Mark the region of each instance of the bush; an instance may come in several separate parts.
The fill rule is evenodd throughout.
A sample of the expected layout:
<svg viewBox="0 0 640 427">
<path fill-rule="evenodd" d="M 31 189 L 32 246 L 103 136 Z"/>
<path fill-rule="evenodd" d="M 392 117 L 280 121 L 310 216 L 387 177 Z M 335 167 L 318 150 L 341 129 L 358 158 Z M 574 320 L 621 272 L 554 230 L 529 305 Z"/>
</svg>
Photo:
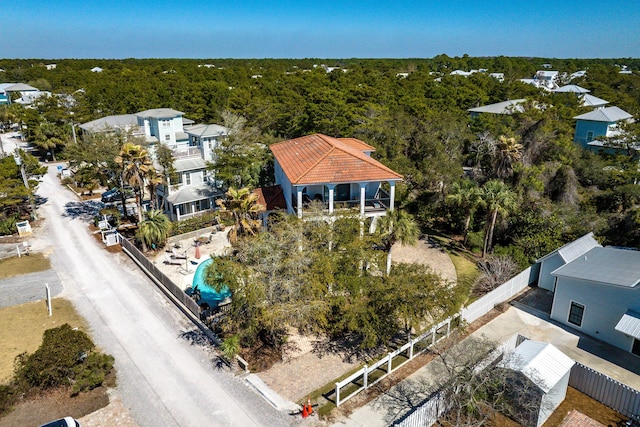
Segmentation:
<svg viewBox="0 0 640 427">
<path fill-rule="evenodd" d="M 11 216 L 2 220 L 0 220 L 0 235 L 11 235 L 17 232 L 17 229 L 16 224 L 17 220 L 15 216 Z"/>
<path fill-rule="evenodd" d="M 4 414 L 10 411 L 13 406 L 16 402 L 18 397 L 18 389 L 13 385 L 0 385 L 0 415 Z"/>
<path fill-rule="evenodd" d="M 15 381 L 22 386 L 43 389 L 52 388 L 74 384 L 74 392 L 92 388 L 101 384 L 105 376 L 111 369 L 113 365 L 113 357 L 93 352 L 95 345 L 86 333 L 71 328 L 67 323 L 62 326 L 45 331 L 41 346 L 32 354 L 23 353 L 16 358 Z"/>
<path fill-rule="evenodd" d="M 171 228 L 169 237 L 183 234 L 194 231 L 214 225 L 220 224 L 220 219 L 217 212 L 212 212 L 183 220 L 174 222 Z"/>
</svg>

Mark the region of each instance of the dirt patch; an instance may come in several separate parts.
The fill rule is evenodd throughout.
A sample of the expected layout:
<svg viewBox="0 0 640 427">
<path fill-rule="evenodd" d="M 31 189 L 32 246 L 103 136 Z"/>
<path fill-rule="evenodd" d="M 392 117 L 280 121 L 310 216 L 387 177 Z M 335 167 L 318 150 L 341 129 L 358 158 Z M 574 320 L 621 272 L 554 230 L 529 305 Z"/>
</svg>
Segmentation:
<svg viewBox="0 0 640 427">
<path fill-rule="evenodd" d="M 606 406 L 573 388 L 568 386 L 566 398 L 543 425 L 543 427 L 556 427 L 560 426 L 563 420 L 570 411 L 574 409 L 591 418 L 607 426 L 614 426 L 621 425 L 626 418 L 614 410 Z"/>
<path fill-rule="evenodd" d="M 77 419 L 105 407 L 109 404 L 109 398 L 106 387 L 99 387 L 71 398 L 71 393 L 70 389 L 64 388 L 46 392 L 41 395 L 19 403 L 10 413 L 0 419 L 0 427 L 29 426 L 37 426 L 53 420 L 67 416 L 71 416 Z"/>
</svg>

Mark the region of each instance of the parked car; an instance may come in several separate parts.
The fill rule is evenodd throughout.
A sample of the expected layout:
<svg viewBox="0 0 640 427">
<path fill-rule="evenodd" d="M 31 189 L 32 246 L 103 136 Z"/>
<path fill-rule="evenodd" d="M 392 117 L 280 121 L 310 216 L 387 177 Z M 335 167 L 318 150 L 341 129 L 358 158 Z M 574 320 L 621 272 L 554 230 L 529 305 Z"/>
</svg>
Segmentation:
<svg viewBox="0 0 640 427">
<path fill-rule="evenodd" d="M 101 199 L 103 203 L 110 203 L 120 201 L 122 197 L 120 189 L 116 187 L 106 191 L 102 194 Z M 130 198 L 134 196 L 133 190 L 130 188 L 125 188 L 124 191 L 126 198 Z"/>
<path fill-rule="evenodd" d="M 78 421 L 71 417 L 64 417 L 64 418 L 53 421 L 50 422 L 42 425 L 39 427 L 81 427 Z"/>
</svg>

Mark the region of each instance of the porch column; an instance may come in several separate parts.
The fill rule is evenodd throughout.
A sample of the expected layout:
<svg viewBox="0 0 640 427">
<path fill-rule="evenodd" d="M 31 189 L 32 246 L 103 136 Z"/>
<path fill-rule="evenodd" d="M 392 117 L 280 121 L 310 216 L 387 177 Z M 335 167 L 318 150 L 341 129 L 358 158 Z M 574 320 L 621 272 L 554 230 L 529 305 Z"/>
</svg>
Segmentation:
<svg viewBox="0 0 640 427">
<path fill-rule="evenodd" d="M 390 203 L 389 210 L 392 211 L 394 210 L 394 206 L 395 190 L 395 181 L 391 181 L 389 182 L 390 186 Z"/>
<path fill-rule="evenodd" d="M 360 183 L 360 215 L 364 215 L 365 211 L 366 191 L 366 183 Z"/>
<path fill-rule="evenodd" d="M 329 214 L 333 214 L 334 210 L 334 194 L 335 184 L 327 184 L 329 196 L 328 206 L 329 212 Z"/>
<path fill-rule="evenodd" d="M 297 216 L 302 219 L 302 210 L 303 202 L 302 198 L 303 194 L 303 187 L 296 187 L 297 195 Z"/>
</svg>

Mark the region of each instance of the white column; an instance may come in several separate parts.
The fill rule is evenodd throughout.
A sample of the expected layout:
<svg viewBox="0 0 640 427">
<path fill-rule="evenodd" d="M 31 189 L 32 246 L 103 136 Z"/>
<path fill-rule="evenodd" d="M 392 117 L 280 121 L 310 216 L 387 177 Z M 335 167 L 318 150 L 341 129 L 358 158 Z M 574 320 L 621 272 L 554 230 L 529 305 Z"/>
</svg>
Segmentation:
<svg viewBox="0 0 640 427">
<path fill-rule="evenodd" d="M 303 203 L 302 199 L 303 193 L 303 187 L 296 187 L 297 193 L 297 216 L 302 219 L 302 209 Z"/>
<path fill-rule="evenodd" d="M 364 216 L 365 210 L 366 190 L 366 183 L 360 183 L 360 214 Z"/>
<path fill-rule="evenodd" d="M 395 189 L 395 181 L 391 181 L 390 184 L 390 203 L 389 210 L 392 211 L 394 210 Z"/>
<path fill-rule="evenodd" d="M 332 214 L 334 211 L 334 192 L 335 186 L 334 184 L 331 184 L 327 185 L 329 193 L 329 202 L 328 200 L 329 206 L 329 214 Z"/>
</svg>

